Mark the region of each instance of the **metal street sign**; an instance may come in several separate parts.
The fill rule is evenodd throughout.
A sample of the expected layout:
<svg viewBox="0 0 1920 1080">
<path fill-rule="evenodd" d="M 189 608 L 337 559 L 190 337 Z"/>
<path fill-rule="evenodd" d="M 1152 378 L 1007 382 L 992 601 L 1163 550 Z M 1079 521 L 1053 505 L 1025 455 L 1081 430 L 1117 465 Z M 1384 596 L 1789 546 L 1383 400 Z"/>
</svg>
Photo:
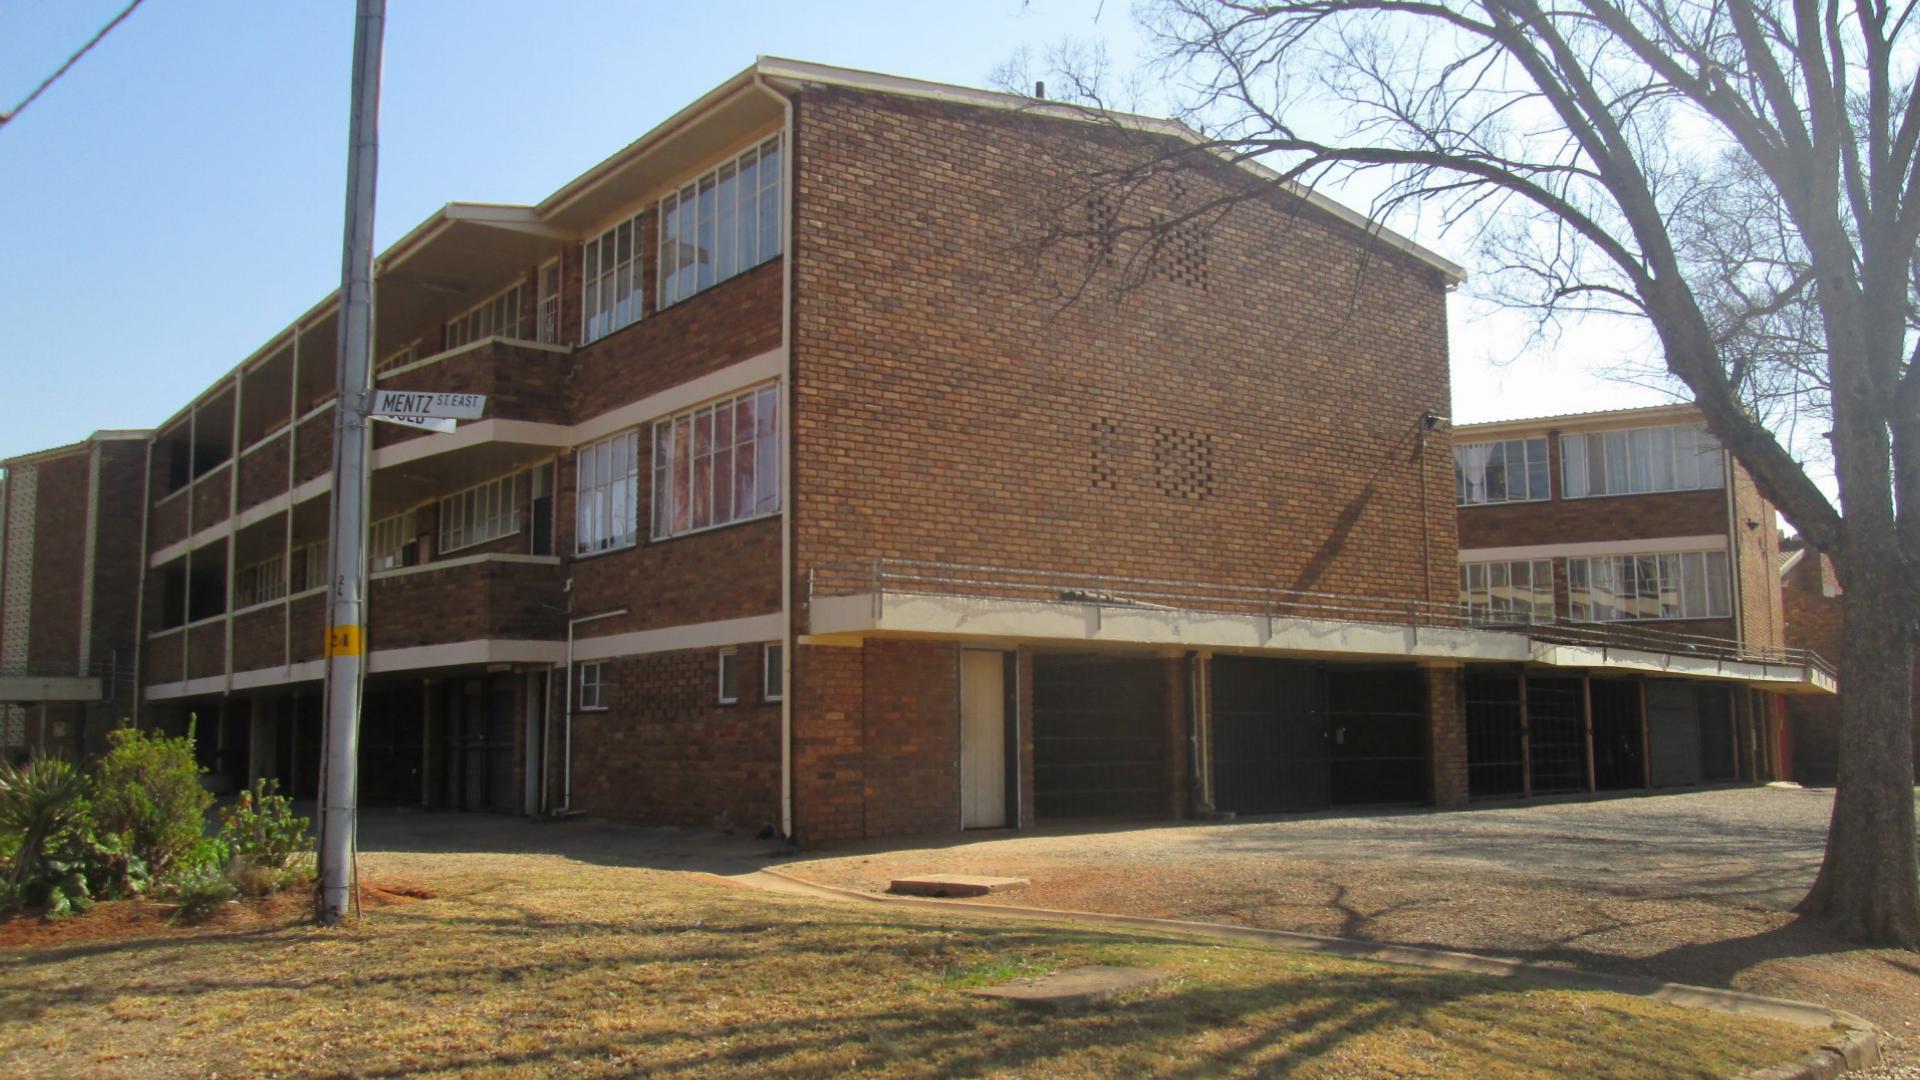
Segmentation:
<svg viewBox="0 0 1920 1080">
<path fill-rule="evenodd" d="M 455 420 L 449 419 L 415 416 L 397 416 L 375 415 L 371 418 L 379 421 L 437 433 L 452 433 L 457 427 Z"/>
<path fill-rule="evenodd" d="M 375 392 L 369 414 L 378 417 L 438 418 L 474 420 L 481 418 L 486 402 L 486 395 L 440 392 L 389 390 L 379 390 Z"/>
</svg>

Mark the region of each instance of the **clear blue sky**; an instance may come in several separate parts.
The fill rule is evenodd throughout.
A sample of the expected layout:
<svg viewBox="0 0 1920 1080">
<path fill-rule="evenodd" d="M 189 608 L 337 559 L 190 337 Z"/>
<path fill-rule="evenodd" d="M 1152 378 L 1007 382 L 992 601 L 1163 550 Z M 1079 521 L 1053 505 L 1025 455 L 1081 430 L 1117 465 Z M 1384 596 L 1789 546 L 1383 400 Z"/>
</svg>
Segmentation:
<svg viewBox="0 0 1920 1080">
<path fill-rule="evenodd" d="M 154 426 L 330 291 L 339 277 L 352 0 L 149 0 L 0 135 L 0 458 L 77 440 L 97 428 Z M 1116 61 L 1140 52 L 1126 0 L 660 4 L 590 0 L 538 3 L 497 0 L 389 0 L 377 235 L 382 248 L 448 200 L 535 202 L 763 53 L 970 85 L 986 85 L 994 68 L 1023 46 L 1040 49 L 1069 35 L 1105 38 Z M 1617 335 L 1571 335 L 1552 359 L 1522 350 L 1520 322 L 1454 297 L 1455 416 L 1462 421 L 1663 401 L 1584 373 L 1582 365 L 1617 360 Z M 124 5 L 124 0 L 25 0 L 0 7 L 0 105 L 8 109 Z M 1459 260 L 1463 239 L 1418 237 Z"/>
</svg>

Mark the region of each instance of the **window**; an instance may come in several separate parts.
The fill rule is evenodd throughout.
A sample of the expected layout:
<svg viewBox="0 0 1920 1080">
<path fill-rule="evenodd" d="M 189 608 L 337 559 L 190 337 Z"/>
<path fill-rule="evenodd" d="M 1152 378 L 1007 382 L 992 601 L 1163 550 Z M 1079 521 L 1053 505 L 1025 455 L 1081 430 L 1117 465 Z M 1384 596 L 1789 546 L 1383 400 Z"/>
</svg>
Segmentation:
<svg viewBox="0 0 1920 1080">
<path fill-rule="evenodd" d="M 543 265 L 539 271 L 536 316 L 536 341 L 548 344 L 558 344 L 560 340 L 558 323 L 561 267 L 559 259 L 555 258 Z"/>
<path fill-rule="evenodd" d="M 302 573 L 300 579 L 300 591 L 324 587 L 327 583 L 329 568 L 328 540 L 323 539 L 309 543 L 299 549 L 302 553 Z"/>
<path fill-rule="evenodd" d="M 780 138 L 776 135 L 661 199 L 659 210 L 658 307 L 664 308 L 771 259 L 781 252 L 782 175 Z"/>
<path fill-rule="evenodd" d="M 579 449 L 576 453 L 577 488 L 576 511 L 576 553 L 581 554 L 608 550 L 633 544 L 637 536 L 637 431 L 629 431 Z"/>
<path fill-rule="evenodd" d="M 521 527 L 520 510 L 525 488 L 524 473 L 516 473 L 490 480 L 442 499 L 439 508 L 439 552 L 445 553 L 518 533 Z"/>
<path fill-rule="evenodd" d="M 377 365 L 377 369 L 382 371 L 412 363 L 418 359 L 418 351 L 419 341 L 415 340 L 404 347 L 391 353 Z"/>
<path fill-rule="evenodd" d="M 244 607 L 279 599 L 286 595 L 287 578 L 285 556 L 277 555 L 267 559 L 242 568 L 236 583 L 236 606 Z"/>
<path fill-rule="evenodd" d="M 779 512 L 780 507 L 778 383 L 767 385 L 661 420 L 654 424 L 652 534 L 658 540 Z"/>
<path fill-rule="evenodd" d="M 1724 618 L 1730 615 L 1728 560 L 1725 552 L 1690 552 L 1596 557 L 1568 560 L 1568 574 L 1572 619 L 1601 622 L 1630 620 Z"/>
<path fill-rule="evenodd" d="M 445 348 L 450 350 L 490 336 L 520 338 L 525 336 L 523 310 L 523 285 L 517 283 L 450 320 L 446 326 Z"/>
<path fill-rule="evenodd" d="M 604 665 L 601 661 L 579 664 L 579 691 L 578 696 L 579 708 L 583 710 L 602 710 L 606 708 L 605 696 Z"/>
<path fill-rule="evenodd" d="M 1458 505 L 1544 500 L 1550 498 L 1549 481 L 1548 441 L 1544 436 L 1495 442 L 1460 445 L 1455 447 L 1456 479 L 1456 497 Z"/>
<path fill-rule="evenodd" d="M 373 522 L 369 528 L 368 539 L 368 561 L 370 570 L 383 570 L 407 566 L 414 562 L 412 546 L 417 535 L 417 516 L 415 511 L 409 510 Z"/>
<path fill-rule="evenodd" d="M 1466 563 L 1460 566 L 1460 603 L 1471 623 L 1549 623 L 1554 619 L 1553 573 L 1551 560 Z"/>
<path fill-rule="evenodd" d="M 720 704 L 733 704 L 738 702 L 738 657 L 737 650 L 733 648 L 725 648 L 720 651 L 718 658 L 718 700 Z"/>
<path fill-rule="evenodd" d="M 638 250 L 641 232 L 640 218 L 637 214 L 583 243 L 582 342 L 592 342 L 639 320 L 642 316 L 641 271 Z"/>
<path fill-rule="evenodd" d="M 763 645 L 763 661 L 762 672 L 763 678 L 762 697 L 764 701 L 773 702 L 782 700 L 783 650 L 783 643 L 774 642 Z"/>
<path fill-rule="evenodd" d="M 1698 425 L 1648 428 L 1562 436 L 1563 494 L 1566 498 L 1679 490 L 1718 489 L 1724 486 L 1723 464 L 1717 439 Z"/>
</svg>

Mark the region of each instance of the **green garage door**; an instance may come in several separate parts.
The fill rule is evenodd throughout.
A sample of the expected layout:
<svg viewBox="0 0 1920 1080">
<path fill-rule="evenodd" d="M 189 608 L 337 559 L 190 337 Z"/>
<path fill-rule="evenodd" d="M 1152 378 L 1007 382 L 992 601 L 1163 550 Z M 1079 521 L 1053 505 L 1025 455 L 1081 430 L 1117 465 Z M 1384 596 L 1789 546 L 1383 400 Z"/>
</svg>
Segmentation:
<svg viewBox="0 0 1920 1080">
<path fill-rule="evenodd" d="M 1098 817 L 1164 816 L 1170 812 L 1166 691 L 1161 660 L 1038 654 L 1033 659 L 1033 712 L 1035 817 L 1041 820 Z"/>
</svg>

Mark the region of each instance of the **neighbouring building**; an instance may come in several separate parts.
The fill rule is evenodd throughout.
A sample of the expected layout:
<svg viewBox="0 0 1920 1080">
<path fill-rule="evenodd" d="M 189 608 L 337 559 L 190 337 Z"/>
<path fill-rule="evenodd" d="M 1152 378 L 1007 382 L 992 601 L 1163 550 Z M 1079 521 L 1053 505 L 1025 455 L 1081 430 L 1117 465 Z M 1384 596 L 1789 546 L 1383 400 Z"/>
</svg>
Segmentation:
<svg viewBox="0 0 1920 1080">
<path fill-rule="evenodd" d="M 1158 175 L 1124 192 L 1091 189 L 1085 177 L 1197 139 L 1174 123 L 1073 109 L 962 88 L 765 57 L 534 206 L 448 204 L 376 260 L 378 387 L 487 394 L 486 417 L 446 434 L 378 424 L 372 452 L 368 671 L 361 745 L 363 802 L 770 830 L 808 843 L 1075 819 L 1270 811 L 1358 803 L 1465 803 L 1477 764 L 1466 721 L 1468 672 L 1687 677 L 1689 686 L 1822 692 L 1826 671 L 1735 640 L 1709 657 L 1595 631 L 1572 642 L 1530 626 L 1478 627 L 1458 603 L 1456 513 L 1444 496 L 1451 462 L 1445 304 L 1458 267 L 1315 193 L 1265 190 L 1210 227 L 1160 227 L 1262 179 L 1225 162 Z M 311 795 L 317 777 L 337 307 L 326 299 L 156 428 L 148 450 L 138 673 L 145 721 L 196 728 L 209 769 L 233 782 L 270 774 Z"/>
<path fill-rule="evenodd" d="M 1779 570 L 1783 588 L 1786 639 L 1791 645 L 1816 652 L 1844 668 L 1842 589 L 1832 563 L 1826 555 L 1806 547 L 1798 538 L 1791 538 L 1782 554 Z M 1814 697 L 1796 697 L 1788 703 L 1791 755 L 1791 779 L 1809 785 L 1832 786 L 1837 776 L 1841 703 L 1836 696 L 1825 695 Z M 1920 778 L 1920 651 L 1916 652 L 1913 673 L 1916 778 Z"/>
<path fill-rule="evenodd" d="M 149 431 L 100 431 L 80 443 L 0 461 L 0 753 L 15 761 L 29 754 L 54 754 L 72 759 L 100 751 L 113 724 L 132 717 L 135 708 L 136 614 Z"/>
<path fill-rule="evenodd" d="M 1543 636 L 1633 643 L 1677 657 L 1736 657 L 1803 665 L 1818 661 L 1788 647 L 1777 566 L 1778 517 L 1740 464 L 1722 450 L 1693 405 L 1676 405 L 1463 425 L 1454 434 L 1459 532 L 1459 587 L 1462 606 L 1477 623 L 1534 625 Z M 1468 680 L 1468 738 L 1477 744 L 1504 746 L 1475 777 L 1475 793 L 1507 794 L 1548 788 L 1601 790 L 1779 778 L 1788 772 L 1783 696 L 1758 683 L 1623 679 L 1606 674 L 1503 676 L 1485 671 Z"/>
</svg>

